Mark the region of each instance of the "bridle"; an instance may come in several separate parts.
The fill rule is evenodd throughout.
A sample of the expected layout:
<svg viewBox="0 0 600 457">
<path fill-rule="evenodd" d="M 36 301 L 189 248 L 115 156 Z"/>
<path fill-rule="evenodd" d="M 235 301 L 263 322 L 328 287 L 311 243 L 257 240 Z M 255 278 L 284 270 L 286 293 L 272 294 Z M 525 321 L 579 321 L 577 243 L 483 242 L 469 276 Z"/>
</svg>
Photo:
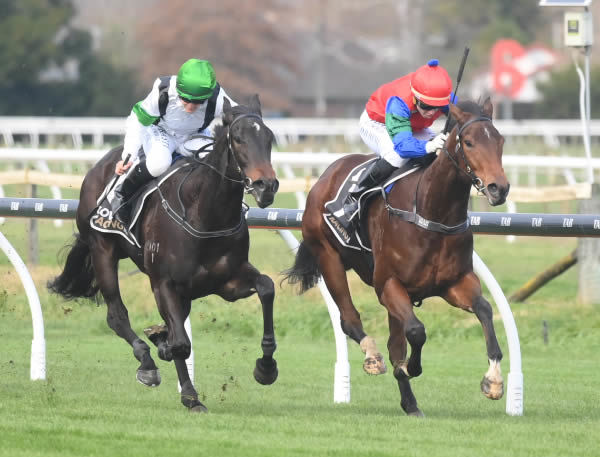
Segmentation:
<svg viewBox="0 0 600 457">
<path fill-rule="evenodd" d="M 243 201 L 239 222 L 234 226 L 226 229 L 211 231 L 200 231 L 193 227 L 187 220 L 186 209 L 181 198 L 181 191 L 184 183 L 195 168 L 191 168 L 179 184 L 177 194 L 182 214 L 173 209 L 162 193 L 159 185 L 157 189 L 161 199 L 161 203 L 168 216 L 188 233 L 196 238 L 210 238 L 230 236 L 236 233 L 242 228 L 248 206 Z M 231 154 L 239 173 L 242 177 L 242 180 L 229 177 L 212 165 L 205 162 L 200 159 L 199 155 L 211 146 L 213 146 L 214 142 L 205 145 L 194 153 L 194 160 L 196 164 L 208 167 L 225 179 L 232 182 L 242 184 L 246 193 L 253 191 L 252 181 L 243 171 L 239 164 L 233 149 L 231 141 L 231 128 L 240 120 L 246 118 L 255 118 L 262 121 L 262 117 L 254 113 L 246 113 L 236 116 L 227 127 L 227 154 Z"/>
<path fill-rule="evenodd" d="M 461 233 L 469 228 L 469 218 L 467 217 L 462 223 L 452 226 L 429 220 L 418 214 L 417 205 L 417 198 L 422 178 L 424 174 L 421 174 L 417 183 L 413 204 L 413 211 L 407 211 L 394 208 L 387 202 L 387 195 L 383 187 L 381 189 L 386 208 L 390 214 L 392 214 L 407 222 L 412 223 L 426 230 L 447 234 L 456 234 Z M 466 156 L 462 147 L 462 140 L 461 136 L 463 132 L 467 127 L 476 122 L 483 122 L 492 121 L 489 117 L 483 116 L 479 116 L 468 121 L 461 126 L 458 131 L 456 136 L 457 140 L 454 152 L 457 155 L 461 155 L 465 165 L 465 169 L 461 168 L 456 158 L 453 157 L 445 146 L 443 149 L 454 165 L 460 172 L 465 174 L 470 178 L 472 185 L 476 188 L 478 192 L 482 192 L 485 188 L 483 182 L 474 172 Z"/>
<path fill-rule="evenodd" d="M 482 193 L 485 188 L 483 181 L 474 172 L 464 152 L 462 145 L 462 138 L 461 136 L 463 132 L 467 127 L 476 122 L 492 122 L 491 118 L 484 116 L 479 116 L 468 121 L 461 126 L 458 131 L 456 137 L 456 145 L 454 151 L 456 155 L 460 154 L 465 165 L 465 169 L 461 168 L 456 158 L 452 156 L 446 147 L 442 149 L 450 159 L 454 166 L 461 172 L 466 174 L 471 180 L 471 182 L 478 192 Z"/>
<path fill-rule="evenodd" d="M 226 135 L 227 143 L 227 149 L 226 153 L 232 156 L 238 172 L 242 177 L 242 179 L 231 178 L 212 165 L 205 162 L 198 156 L 200 154 L 210 147 L 214 145 L 214 142 L 207 144 L 194 153 L 194 160 L 199 164 L 207 167 L 213 170 L 223 178 L 231 182 L 242 184 L 244 187 L 244 192 L 249 193 L 254 190 L 252 179 L 245 175 L 245 174 L 240 166 L 236 156 L 233 150 L 231 135 L 231 130 L 236 123 L 242 119 L 247 118 L 254 118 L 260 120 L 262 123 L 262 118 L 259 114 L 253 113 L 245 113 L 237 116 L 233 119 L 231 123 L 227 125 L 227 131 Z"/>
</svg>

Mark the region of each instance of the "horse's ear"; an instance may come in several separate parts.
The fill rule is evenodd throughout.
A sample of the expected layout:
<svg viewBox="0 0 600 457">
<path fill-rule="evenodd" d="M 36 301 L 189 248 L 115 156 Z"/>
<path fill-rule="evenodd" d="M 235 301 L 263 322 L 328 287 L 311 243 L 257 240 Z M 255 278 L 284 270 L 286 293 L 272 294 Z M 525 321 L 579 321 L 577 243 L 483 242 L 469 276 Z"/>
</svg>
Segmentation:
<svg viewBox="0 0 600 457">
<path fill-rule="evenodd" d="M 232 109 L 230 101 L 227 97 L 223 97 L 223 114 L 222 116 L 224 125 L 225 124 L 229 124 L 233 120 L 233 116 L 231 112 Z"/>
<path fill-rule="evenodd" d="M 465 123 L 468 119 L 469 115 L 469 113 L 462 110 L 456 105 L 454 104 L 450 104 L 449 107 L 450 113 L 455 120 L 461 125 Z"/>
<path fill-rule="evenodd" d="M 483 108 L 482 109 L 484 114 L 491 119 L 493 114 L 493 105 L 491 101 L 491 98 L 488 96 L 485 100 L 483 104 Z"/>
<path fill-rule="evenodd" d="M 262 118 L 261 105 L 258 94 L 254 94 L 250 97 L 249 104 L 250 111 L 257 114 L 261 116 Z"/>
</svg>

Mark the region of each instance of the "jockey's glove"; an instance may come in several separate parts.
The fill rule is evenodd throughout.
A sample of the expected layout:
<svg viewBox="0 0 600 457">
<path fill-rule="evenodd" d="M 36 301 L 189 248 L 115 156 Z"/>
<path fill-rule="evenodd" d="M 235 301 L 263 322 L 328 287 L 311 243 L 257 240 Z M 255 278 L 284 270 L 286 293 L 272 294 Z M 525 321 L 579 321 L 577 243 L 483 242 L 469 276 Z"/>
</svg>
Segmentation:
<svg viewBox="0 0 600 457">
<path fill-rule="evenodd" d="M 439 150 L 443 149 L 443 148 L 448 137 L 448 134 L 442 132 L 429 141 L 425 145 L 425 149 L 427 153 L 434 153 Z"/>
</svg>

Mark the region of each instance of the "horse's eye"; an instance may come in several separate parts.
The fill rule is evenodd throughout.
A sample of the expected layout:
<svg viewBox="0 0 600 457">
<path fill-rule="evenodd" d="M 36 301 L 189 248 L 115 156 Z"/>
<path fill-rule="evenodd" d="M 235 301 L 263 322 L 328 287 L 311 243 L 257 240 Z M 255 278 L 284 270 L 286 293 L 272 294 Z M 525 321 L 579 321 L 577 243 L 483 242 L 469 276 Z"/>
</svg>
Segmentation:
<svg viewBox="0 0 600 457">
<path fill-rule="evenodd" d="M 465 146 L 469 147 L 469 148 L 473 146 L 473 143 L 471 141 L 467 140 L 464 141 Z"/>
</svg>

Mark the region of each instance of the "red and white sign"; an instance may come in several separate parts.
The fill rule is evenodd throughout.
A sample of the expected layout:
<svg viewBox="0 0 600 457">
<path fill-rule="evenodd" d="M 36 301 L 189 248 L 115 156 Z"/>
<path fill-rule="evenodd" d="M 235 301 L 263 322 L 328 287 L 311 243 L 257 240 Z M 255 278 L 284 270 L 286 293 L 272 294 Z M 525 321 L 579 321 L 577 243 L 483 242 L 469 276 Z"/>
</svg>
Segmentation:
<svg viewBox="0 0 600 457">
<path fill-rule="evenodd" d="M 496 93 L 517 101 L 533 101 L 537 98 L 534 82 L 540 75 L 558 62 L 558 55 L 552 50 L 541 45 L 535 45 L 524 47 L 516 41 L 511 39 L 501 39 L 496 42 L 491 51 L 491 89 Z"/>
</svg>

